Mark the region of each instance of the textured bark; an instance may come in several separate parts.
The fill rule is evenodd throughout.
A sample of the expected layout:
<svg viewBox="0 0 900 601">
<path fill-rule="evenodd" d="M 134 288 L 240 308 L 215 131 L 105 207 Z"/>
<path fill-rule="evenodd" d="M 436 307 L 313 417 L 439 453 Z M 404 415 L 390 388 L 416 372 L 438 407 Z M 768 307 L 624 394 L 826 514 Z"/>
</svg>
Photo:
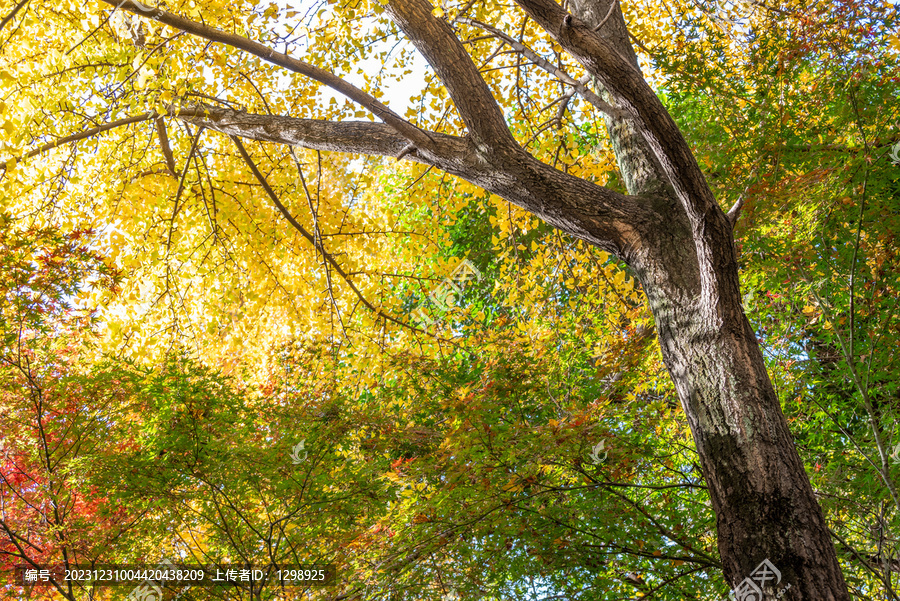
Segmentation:
<svg viewBox="0 0 900 601">
<path fill-rule="evenodd" d="M 784 581 L 764 592 L 772 596 L 788 584 L 792 585 L 783 599 L 849 599 L 825 521 L 792 439 L 752 329 L 741 306 L 736 256 L 732 242 L 732 226 L 719 216 L 709 216 L 704 237 L 697 241 L 686 221 L 642 232 L 643 251 L 631 259 L 647 294 L 654 315 L 666 365 L 675 384 L 691 428 L 717 519 L 718 545 L 727 580 L 735 587 L 766 558 L 781 571 Z M 648 145 L 629 119 L 605 118 L 624 180 L 631 194 L 667 194 L 663 184 L 664 173 Z M 638 65 L 617 0 L 573 0 L 575 14 L 607 40 L 634 68 Z M 714 305 L 702 293 L 702 280 L 720 280 L 719 297 Z M 718 260 L 702 267 L 693 251 L 698 244 L 711 246 L 709 254 Z"/>
<path fill-rule="evenodd" d="M 229 135 L 324 150 L 395 156 L 428 164 L 465 179 L 545 219 L 550 225 L 613 253 L 631 266 L 639 277 L 655 317 L 663 355 L 690 424 L 717 518 L 718 542 L 727 580 L 735 587 L 767 558 L 784 576 L 777 589 L 791 585 L 783 600 L 849 601 L 830 536 L 767 373 L 756 338 L 742 308 L 731 223 L 719 207 L 678 127 L 640 74 L 620 9 L 604 0 L 571 0 L 579 17 L 573 17 L 552 0 L 516 0 L 519 5 L 596 79 L 606 100 L 619 111 L 607 124 L 629 194 L 624 195 L 569 175 L 536 160 L 514 140 L 496 100 L 449 23 L 433 15 L 428 0 L 390 0 L 386 10 L 440 76 L 468 130 L 464 138 L 419 130 L 368 95 L 324 70 L 273 51 L 260 44 L 157 9 L 143 15 L 215 42 L 228 44 L 332 86 L 382 118 L 384 123 L 347 122 L 337 123 L 280 116 L 251 115 L 207 106 L 173 111 L 171 115 Z M 122 8 L 136 11 L 139 7 L 126 0 Z"/>
<path fill-rule="evenodd" d="M 606 114 L 604 120 L 621 175 L 629 194 L 636 195 L 660 192 L 659 187 L 665 178 L 661 166 L 644 139 L 637 130 L 633 121 L 625 117 Z M 619 53 L 623 60 L 639 71 L 638 59 L 629 40 L 626 26 L 618 0 L 572 0 L 573 13 L 594 29 Z M 595 77 L 595 84 L 600 90 L 600 95 L 605 101 L 615 103 L 612 93 L 608 90 Z"/>
<path fill-rule="evenodd" d="M 734 588 L 766 558 L 784 575 L 780 585 L 765 592 L 773 596 L 788 584 L 792 585 L 782 599 L 827 600 L 849 600 L 826 524 L 793 441 L 768 374 L 753 330 L 742 309 L 730 226 L 723 216 L 709 227 L 716 229 L 719 243 L 712 248 L 719 259 L 716 277 L 728 276 L 730 293 L 713 306 L 701 294 L 702 280 L 712 275 L 703 272 L 691 250 L 690 228 L 683 222 L 643 233 L 644 248 L 631 262 L 645 290 L 655 318 L 664 359 L 680 397 L 695 442 L 717 520 L 718 546 L 726 578 Z"/>
</svg>

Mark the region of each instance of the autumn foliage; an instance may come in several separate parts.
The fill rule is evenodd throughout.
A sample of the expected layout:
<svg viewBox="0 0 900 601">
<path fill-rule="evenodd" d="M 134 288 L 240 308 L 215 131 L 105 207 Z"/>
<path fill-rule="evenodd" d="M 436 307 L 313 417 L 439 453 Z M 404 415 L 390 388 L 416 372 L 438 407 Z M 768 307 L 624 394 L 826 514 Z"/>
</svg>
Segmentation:
<svg viewBox="0 0 900 601">
<path fill-rule="evenodd" d="M 285 590 L 191 589 L 190 599 L 719 599 L 728 592 L 716 542 L 716 520 L 683 408 L 667 374 L 638 274 L 614 257 L 467 181 L 422 164 L 232 138 L 196 122 L 205 105 L 238 113 L 338 120 L 376 119 L 314 81 L 249 54 L 107 4 L 2 0 L 0 9 L 0 349 L 0 572 L 17 565 L 153 562 L 334 564 L 341 576 L 336 587 Z M 896 4 L 873 0 L 621 3 L 646 75 L 687 139 L 722 209 L 743 203 L 735 233 L 744 301 L 796 445 L 828 524 L 852 597 L 896 600 L 900 498 L 897 233 L 900 229 L 900 42 Z M 493 2 L 444 2 L 432 13 L 457 28 L 522 147 L 562 172 L 625 193 L 600 111 L 478 23 L 502 23 L 506 33 L 588 86 L 584 70 L 519 9 Z M 165 3 L 167 11 L 297 55 L 343 76 L 388 104 L 386 90 L 412 80 L 405 117 L 426 130 L 461 136 L 464 125 L 432 70 L 417 62 L 378 2 L 271 4 L 198 1 Z M 0 581 L 2 599 L 125 599 L 130 590 L 54 583 L 29 590 Z M 464 259 L 480 273 L 441 307 L 428 297 Z M 413 317 L 420 308 L 434 321 L 428 327 Z"/>
</svg>

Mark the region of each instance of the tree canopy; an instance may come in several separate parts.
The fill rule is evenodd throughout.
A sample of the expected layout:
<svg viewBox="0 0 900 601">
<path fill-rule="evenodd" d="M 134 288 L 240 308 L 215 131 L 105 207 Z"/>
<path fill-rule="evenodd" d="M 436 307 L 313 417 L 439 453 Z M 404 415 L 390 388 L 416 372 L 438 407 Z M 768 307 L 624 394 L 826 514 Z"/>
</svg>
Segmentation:
<svg viewBox="0 0 900 601">
<path fill-rule="evenodd" d="M 166 598 L 253 599 L 715 600 L 740 587 L 764 558 L 781 572 L 770 598 L 810 599 L 817 568 L 835 598 L 898 599 L 900 496 L 897 233 L 900 229 L 900 39 L 896 4 L 882 0 L 740 2 L 434 1 L 420 0 L 281 3 L 105 0 L 91 3 L 0 0 L 0 528 L 0 597 L 126 599 L 132 589 L 51 580 L 26 588 L 11 580 L 12 566 L 186 563 L 331 564 L 338 578 L 327 587 L 170 587 Z M 821 509 L 784 537 L 770 531 L 802 514 L 804 498 Z M 759 346 L 763 369 L 742 374 L 741 352 Z M 828 546 L 839 571 L 816 565 L 815 543 Z M 771 496 L 734 493 L 741 478 Z M 757 533 L 734 525 L 763 518 Z"/>
</svg>

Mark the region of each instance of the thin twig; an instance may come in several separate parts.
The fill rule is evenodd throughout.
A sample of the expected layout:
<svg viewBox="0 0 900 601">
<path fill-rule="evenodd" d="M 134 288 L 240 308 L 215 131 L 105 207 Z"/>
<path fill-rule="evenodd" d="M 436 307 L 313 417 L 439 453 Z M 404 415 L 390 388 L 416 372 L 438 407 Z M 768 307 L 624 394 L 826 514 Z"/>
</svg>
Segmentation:
<svg viewBox="0 0 900 601">
<path fill-rule="evenodd" d="M 314 229 L 314 244 L 317 250 L 321 255 L 323 265 L 325 272 L 327 286 L 332 305 L 337 315 L 343 333 L 345 338 L 349 339 L 341 312 L 334 295 L 329 266 L 326 256 L 326 252 L 323 245 L 321 231 L 318 222 L 318 214 L 317 207 L 314 207 L 310 193 L 302 170 L 302 166 L 298 158 L 295 153 L 294 147 L 290 145 L 289 150 L 295 163 L 300 181 L 305 194 L 310 212 L 312 217 Z M 317 193 L 317 202 L 320 199 Z"/>
<path fill-rule="evenodd" d="M 191 150 L 185 163 L 184 168 L 180 177 L 179 186 L 176 193 L 172 215 L 170 219 L 170 225 L 166 244 L 167 250 L 170 248 L 174 227 L 175 220 L 180 209 L 179 201 L 183 192 L 186 175 L 195 152 L 201 135 L 205 128 L 201 126 L 194 139 Z"/>
<path fill-rule="evenodd" d="M 489 32 L 508 44 L 515 50 L 523 55 L 535 64 L 577 90 L 580 95 L 591 104 L 611 117 L 620 118 L 625 116 L 624 112 L 612 106 L 567 73 L 536 53 L 532 50 L 510 36 L 496 28 L 476 20 L 462 17 L 461 21 L 473 26 Z"/>
<path fill-rule="evenodd" d="M 281 202 L 278 197 L 256 165 L 237 136 L 230 136 L 238 149 L 244 161 L 248 166 L 285 219 L 305 238 L 315 246 L 315 237 L 298 222 Z M 323 247 L 324 256 L 334 269 L 351 289 L 362 304 L 378 316 L 409 330 L 426 334 L 426 331 L 406 323 L 391 316 L 382 310 L 375 307 L 367 300 L 330 253 L 325 252 Z"/>
</svg>

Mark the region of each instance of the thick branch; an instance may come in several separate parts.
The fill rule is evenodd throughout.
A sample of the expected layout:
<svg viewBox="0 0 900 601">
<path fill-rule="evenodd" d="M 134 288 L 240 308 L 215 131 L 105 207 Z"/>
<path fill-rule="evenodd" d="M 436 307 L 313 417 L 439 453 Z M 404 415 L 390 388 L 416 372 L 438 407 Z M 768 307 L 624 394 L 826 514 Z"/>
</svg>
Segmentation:
<svg viewBox="0 0 900 601">
<path fill-rule="evenodd" d="M 431 141 L 424 132 L 392 111 L 385 105 L 367 93 L 330 72 L 284 54 L 279 54 L 269 47 L 244 37 L 201 24 L 158 8 L 150 9 L 131 0 L 101 0 L 111 6 L 124 9 L 202 38 L 234 47 L 254 55 L 268 62 L 309 77 L 330 87 L 356 102 L 381 119 L 392 128 L 420 148 L 428 148 Z"/>
<path fill-rule="evenodd" d="M 21 0 L 7 16 L 3 18 L 0 22 L 0 31 L 13 19 L 14 19 L 18 12 L 27 4 L 29 0 Z"/>
<path fill-rule="evenodd" d="M 433 68 L 447 89 L 479 151 L 520 148 L 508 128 L 503 113 L 466 49 L 446 22 L 432 15 L 433 5 L 427 0 L 395 0 L 388 3 L 387 12 Z"/>
<path fill-rule="evenodd" d="M 643 136 L 631 119 L 606 116 L 605 122 L 623 181 L 630 194 L 638 195 L 647 194 L 659 194 L 668 180 L 667 176 Z M 604 39 L 628 62 L 639 69 L 639 63 L 631 43 L 621 8 L 618 0 L 572 0 L 569 5 L 574 15 L 583 20 Z M 602 97 L 608 101 L 612 96 L 599 81 L 594 81 Z"/>
<path fill-rule="evenodd" d="M 611 103 L 621 108 L 632 117 L 635 127 L 649 146 L 674 194 L 671 200 L 664 193 L 656 204 L 672 222 L 686 219 L 699 270 L 698 308 L 710 323 L 724 324 L 725 313 L 741 312 L 740 304 L 733 301 L 740 298 L 733 243 L 733 229 L 717 203 L 695 158 L 676 124 L 637 68 L 618 53 L 612 44 L 582 22 L 569 14 L 553 0 L 515 0 L 519 5 L 567 51 L 582 63 L 588 72 L 595 76 L 609 93 Z"/>
<path fill-rule="evenodd" d="M 167 168 L 173 177 L 176 177 L 176 166 L 174 157 L 169 140 L 165 124 L 162 117 L 158 117 L 156 120 L 156 127 L 162 151 L 166 162 Z"/>
<path fill-rule="evenodd" d="M 516 153 L 513 160 L 504 157 L 493 162 L 487 161 L 476 152 L 471 141 L 432 132 L 434 152 L 417 149 L 405 158 L 436 167 L 495 194 L 539 216 L 549 224 L 578 238 L 589 241 L 625 259 L 641 244 L 638 233 L 655 214 L 636 199 L 564 173 L 535 159 L 523 151 Z M 383 124 L 364 122 L 333 122 L 277 116 L 249 114 L 220 108 L 200 107 L 178 112 L 177 117 L 233 136 L 321 150 L 395 157 L 404 150 L 407 141 Z"/>
<path fill-rule="evenodd" d="M 697 229 L 711 211 L 721 212 L 691 151 L 675 123 L 637 68 L 622 56 L 610 43 L 582 22 L 574 18 L 552 0 L 516 0 L 519 5 L 569 52 L 582 63 L 589 72 L 600 80 L 622 109 L 634 118 L 639 130 L 653 151 L 694 225 Z"/>
<path fill-rule="evenodd" d="M 396 157 L 409 145 L 408 140 L 386 124 L 363 121 L 347 121 L 341 122 L 298 118 L 274 115 L 261 115 L 208 106 L 200 106 L 177 111 L 172 114 L 183 120 L 227 134 L 260 141 L 292 145 L 314 150 Z M 470 149 L 466 141 L 456 137 L 428 131 L 430 150 L 420 149 L 406 153 L 405 158 L 444 169 L 450 169 L 452 164 L 462 162 Z"/>
<path fill-rule="evenodd" d="M 654 213 L 635 199 L 562 172 L 535 159 L 523 151 L 492 162 L 487 161 L 475 150 L 473 141 L 428 131 L 431 149 L 425 150 L 420 148 L 407 152 L 408 141 L 386 124 L 366 122 L 335 122 L 268 115 L 250 114 L 216 107 L 200 106 L 171 111 L 169 115 L 200 126 L 233 136 L 318 150 L 395 157 L 403 153 L 405 158 L 438 168 L 495 194 L 539 216 L 549 224 L 580 239 L 586 240 L 628 261 L 630 254 L 641 244 L 639 232 L 646 221 L 655 218 Z M 25 154 L 23 159 L 64 144 L 88 138 L 120 126 L 158 118 L 157 113 L 147 113 L 115 121 L 62 138 Z"/>
</svg>

